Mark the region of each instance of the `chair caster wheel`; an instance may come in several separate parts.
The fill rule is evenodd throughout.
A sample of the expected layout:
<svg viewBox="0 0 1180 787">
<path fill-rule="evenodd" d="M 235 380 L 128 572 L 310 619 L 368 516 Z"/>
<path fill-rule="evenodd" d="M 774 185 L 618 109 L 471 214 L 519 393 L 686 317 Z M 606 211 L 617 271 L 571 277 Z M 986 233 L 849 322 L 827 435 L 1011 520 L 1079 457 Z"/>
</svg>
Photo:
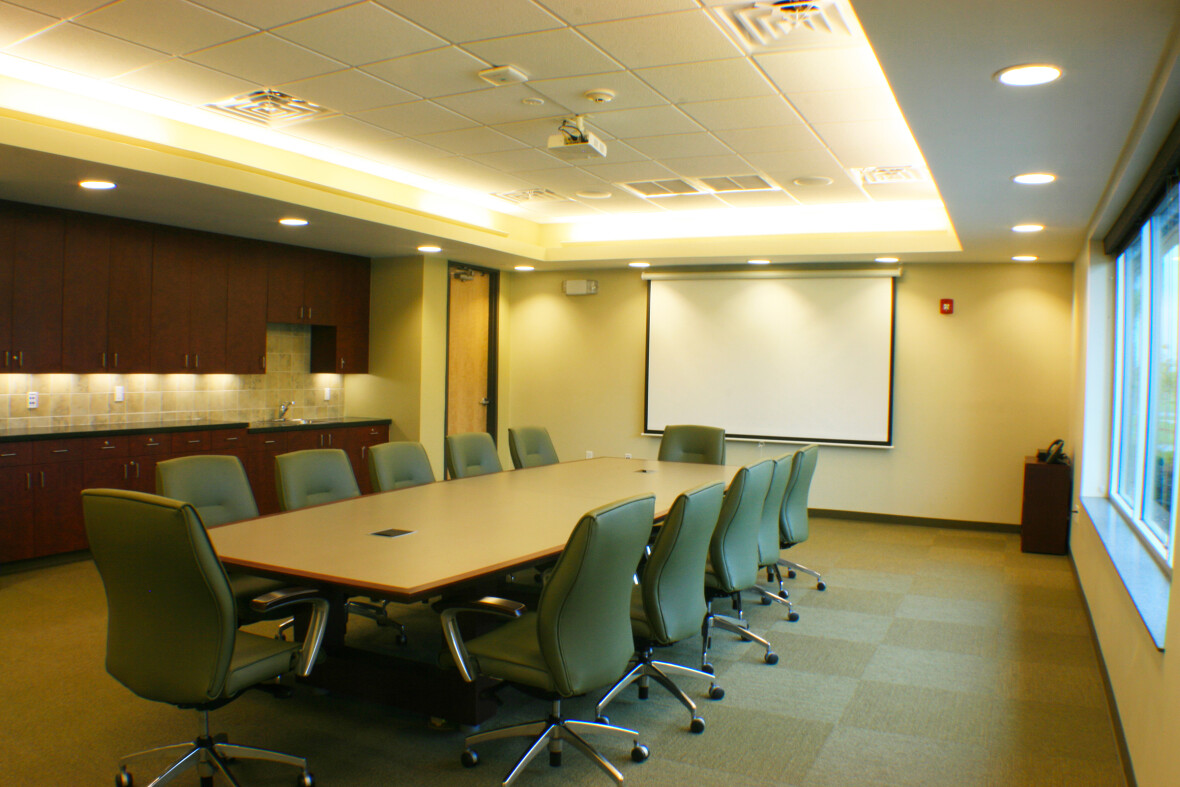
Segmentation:
<svg viewBox="0 0 1180 787">
<path fill-rule="evenodd" d="M 461 764 L 466 768 L 472 768 L 479 764 L 479 758 L 476 752 L 466 748 L 461 755 Z"/>
<path fill-rule="evenodd" d="M 822 591 L 826 590 L 826 585 L 824 582 L 820 581 L 821 582 L 817 582 L 816 590 Z"/>
<path fill-rule="evenodd" d="M 700 670 L 710 675 L 715 674 L 715 669 L 713 665 L 709 663 L 703 663 Z"/>
<path fill-rule="evenodd" d="M 703 719 L 699 717 L 693 717 L 690 723 L 690 732 L 697 734 L 702 733 L 705 729 L 705 723 Z"/>
<path fill-rule="evenodd" d="M 408 638 L 406 634 L 402 633 L 395 637 L 395 641 L 397 645 L 402 646 L 406 645 L 408 641 Z"/>
<path fill-rule="evenodd" d="M 769 665 L 773 665 L 778 663 L 779 659 L 778 655 L 773 652 L 767 652 L 764 657 L 764 662 Z"/>
<path fill-rule="evenodd" d="M 760 605 L 767 606 L 771 604 L 771 599 L 765 596 L 760 596 Z"/>
<path fill-rule="evenodd" d="M 304 772 L 299 777 L 297 781 L 297 787 L 315 787 L 315 780 L 313 775 L 309 772 Z"/>
<path fill-rule="evenodd" d="M 562 754 L 560 751 L 556 752 L 551 751 L 549 754 L 549 765 L 552 767 L 560 767 L 562 760 Z"/>
<path fill-rule="evenodd" d="M 796 572 L 793 570 L 788 570 L 787 575 L 788 578 L 793 579 L 796 577 Z"/>
<path fill-rule="evenodd" d="M 778 591 L 778 595 L 781 599 L 785 600 L 789 599 L 789 593 L 786 589 Z"/>
<path fill-rule="evenodd" d="M 637 692 L 638 699 L 643 700 L 648 699 L 649 695 L 649 687 L 645 686 L 639 686 Z"/>
<path fill-rule="evenodd" d="M 125 769 L 121 769 L 119 773 L 116 776 L 115 781 L 116 787 L 133 787 L 133 777 Z"/>
<path fill-rule="evenodd" d="M 725 696 L 725 692 L 723 688 L 718 686 L 712 686 L 709 691 L 708 697 L 712 700 L 720 700 Z"/>
<path fill-rule="evenodd" d="M 788 615 L 788 622 L 795 622 L 799 620 L 799 612 L 791 611 Z"/>
<path fill-rule="evenodd" d="M 596 715 L 595 722 L 599 724 L 608 725 L 610 724 L 610 720 L 608 716 L 602 715 Z"/>
<path fill-rule="evenodd" d="M 631 751 L 631 757 L 633 761 L 637 763 L 645 761 L 650 756 L 650 750 L 646 745 L 636 744 Z"/>
</svg>

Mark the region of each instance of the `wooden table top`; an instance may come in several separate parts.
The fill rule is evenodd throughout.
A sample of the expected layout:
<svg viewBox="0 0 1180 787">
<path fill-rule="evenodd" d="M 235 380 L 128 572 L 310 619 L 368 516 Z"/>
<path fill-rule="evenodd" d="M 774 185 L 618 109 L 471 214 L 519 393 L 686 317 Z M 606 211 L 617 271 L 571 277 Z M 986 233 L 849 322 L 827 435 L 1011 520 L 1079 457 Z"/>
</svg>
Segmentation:
<svg viewBox="0 0 1180 787">
<path fill-rule="evenodd" d="M 225 565 L 308 583 L 324 583 L 397 601 L 412 601 L 438 594 L 449 586 L 537 562 L 559 554 L 582 513 L 621 498 L 650 493 L 655 495 L 657 517 L 665 514 L 679 493 L 704 483 L 728 483 L 739 467 L 606 458 L 598 458 L 440 482 L 341 501 L 213 528 L 209 531 L 215 548 Z M 375 534 L 388 528 L 412 531 L 392 538 Z"/>
</svg>

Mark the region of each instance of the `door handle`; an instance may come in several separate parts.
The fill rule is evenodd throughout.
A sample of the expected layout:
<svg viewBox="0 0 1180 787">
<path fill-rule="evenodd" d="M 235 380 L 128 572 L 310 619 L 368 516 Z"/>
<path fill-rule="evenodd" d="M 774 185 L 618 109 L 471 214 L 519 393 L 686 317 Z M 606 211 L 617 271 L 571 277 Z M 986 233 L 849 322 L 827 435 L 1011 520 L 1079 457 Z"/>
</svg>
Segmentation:
<svg viewBox="0 0 1180 787">
<path fill-rule="evenodd" d="M 484 398 L 480 400 L 479 404 L 486 407 L 486 406 L 490 405 L 490 400 L 486 397 L 484 397 Z"/>
</svg>

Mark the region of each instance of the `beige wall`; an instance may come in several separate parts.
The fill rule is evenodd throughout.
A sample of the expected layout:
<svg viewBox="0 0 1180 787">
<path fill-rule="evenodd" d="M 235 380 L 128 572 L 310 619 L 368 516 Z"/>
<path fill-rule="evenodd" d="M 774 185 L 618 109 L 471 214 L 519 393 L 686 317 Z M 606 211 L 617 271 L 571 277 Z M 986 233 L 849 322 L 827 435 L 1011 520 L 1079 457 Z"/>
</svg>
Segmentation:
<svg viewBox="0 0 1180 787">
<path fill-rule="evenodd" d="M 1023 458 L 1069 430 L 1072 386 L 1071 341 L 1072 274 L 1070 265 L 915 265 L 907 266 L 897 288 L 893 449 L 823 447 L 811 499 L 813 507 L 875 513 L 1016 524 L 1020 519 Z M 645 357 L 646 285 L 636 271 L 511 274 L 506 301 L 511 316 L 502 367 L 511 384 L 502 415 L 505 425 L 546 424 L 562 458 L 629 453 L 654 459 L 659 440 L 642 436 Z M 731 442 L 728 449 L 729 463 L 742 463 L 783 450 L 781 446 Z M 584 277 L 599 280 L 598 295 L 569 297 L 561 293 L 561 280 Z M 938 314 L 939 298 L 955 298 L 955 315 Z"/>
</svg>

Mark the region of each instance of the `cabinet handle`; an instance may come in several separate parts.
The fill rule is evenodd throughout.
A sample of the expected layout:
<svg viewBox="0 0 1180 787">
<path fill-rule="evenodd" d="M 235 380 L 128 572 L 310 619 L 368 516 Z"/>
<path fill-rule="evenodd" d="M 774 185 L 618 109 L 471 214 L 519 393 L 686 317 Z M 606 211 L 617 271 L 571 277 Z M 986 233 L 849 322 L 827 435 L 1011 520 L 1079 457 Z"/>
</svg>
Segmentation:
<svg viewBox="0 0 1180 787">
<path fill-rule="evenodd" d="M 190 444 L 197 444 L 201 442 L 201 440 L 199 439 L 191 439 L 187 441 Z"/>
<path fill-rule="evenodd" d="M 40 471 L 40 480 L 41 488 L 44 489 L 45 487 L 45 473 L 44 471 Z"/>
<path fill-rule="evenodd" d="M 345 358 L 341 356 L 340 361 L 340 368 L 342 371 L 345 367 Z"/>
<path fill-rule="evenodd" d="M 240 438 L 236 437 L 228 437 L 224 438 L 227 442 L 237 441 Z"/>
<path fill-rule="evenodd" d="M 113 354 L 113 366 L 118 369 L 118 353 L 116 352 L 114 353 Z"/>
<path fill-rule="evenodd" d="M 361 453 L 362 460 L 365 456 L 366 449 L 367 447 L 363 445 L 362 444 Z"/>
<path fill-rule="evenodd" d="M 307 306 L 307 315 L 308 321 L 312 319 L 313 308 L 311 306 Z"/>
<path fill-rule="evenodd" d="M 146 447 L 157 447 L 161 445 L 159 442 L 152 441 L 148 441 L 150 442 L 146 443 Z"/>
<path fill-rule="evenodd" d="M 101 367 L 105 369 L 107 367 L 107 363 L 106 352 L 101 353 Z"/>
<path fill-rule="evenodd" d="M 9 356 L 10 354 L 8 350 L 4 350 L 4 366 L 7 368 L 9 365 Z"/>
<path fill-rule="evenodd" d="M 264 444 L 268 445 L 270 444 L 274 444 L 278 441 L 274 440 L 266 440 L 265 439 Z"/>
<path fill-rule="evenodd" d="M 260 365 L 262 370 L 265 371 L 266 369 L 266 359 L 265 355 L 261 356 L 260 357 Z"/>
<path fill-rule="evenodd" d="M 51 453 L 67 453 L 71 450 L 67 448 L 68 449 L 53 449 L 52 448 Z"/>
<path fill-rule="evenodd" d="M 138 462 L 132 460 L 131 464 L 135 467 L 135 474 L 137 479 L 140 478 L 140 466 Z"/>
<path fill-rule="evenodd" d="M 128 462 L 123 464 L 124 478 L 126 481 L 129 477 L 129 466 Z"/>
<path fill-rule="evenodd" d="M 0 453 L 0 457 L 12 457 L 16 456 L 16 452 L 8 452 L 4 453 Z"/>
<path fill-rule="evenodd" d="M 303 319 L 304 317 L 304 311 L 305 307 L 301 305 L 299 309 L 299 319 Z"/>
<path fill-rule="evenodd" d="M 195 360 L 194 364 L 194 368 L 199 368 L 199 354 L 195 354 L 194 358 Z"/>
<path fill-rule="evenodd" d="M 189 355 L 187 352 L 184 357 L 184 368 L 188 369 L 189 363 Z"/>
<path fill-rule="evenodd" d="M 32 490 L 31 479 L 32 473 L 27 471 L 26 476 L 26 486 L 27 490 Z"/>
<path fill-rule="evenodd" d="M 23 368 L 23 351 L 21 351 L 16 354 L 19 369 L 20 368 Z"/>
</svg>

